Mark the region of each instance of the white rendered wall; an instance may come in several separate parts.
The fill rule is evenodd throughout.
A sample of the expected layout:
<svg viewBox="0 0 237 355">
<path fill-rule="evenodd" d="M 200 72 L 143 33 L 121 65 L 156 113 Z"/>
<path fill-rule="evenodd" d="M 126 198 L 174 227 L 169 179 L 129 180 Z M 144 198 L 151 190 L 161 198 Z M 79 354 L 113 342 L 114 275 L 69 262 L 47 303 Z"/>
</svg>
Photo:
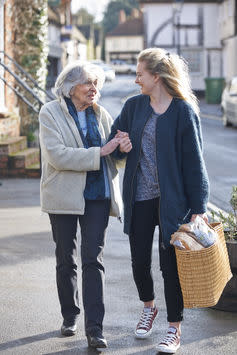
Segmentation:
<svg viewBox="0 0 237 355">
<path fill-rule="evenodd" d="M 79 43 L 78 46 L 78 55 L 80 60 L 87 60 L 87 45 L 83 43 Z"/>
<path fill-rule="evenodd" d="M 218 4 L 204 4 L 204 47 L 207 48 L 221 48 L 220 36 L 219 27 L 219 9 Z"/>
<path fill-rule="evenodd" d="M 110 36 L 112 37 L 108 37 L 107 36 L 105 45 L 106 49 L 106 52 L 110 52 L 117 51 L 115 52 L 121 51 L 119 52 L 136 51 L 141 51 L 143 48 L 143 37 L 141 36 Z"/>
<path fill-rule="evenodd" d="M 235 0 L 225 0 L 219 7 L 219 15 L 220 35 L 220 39 L 226 39 L 233 36 L 235 31 Z"/>
</svg>

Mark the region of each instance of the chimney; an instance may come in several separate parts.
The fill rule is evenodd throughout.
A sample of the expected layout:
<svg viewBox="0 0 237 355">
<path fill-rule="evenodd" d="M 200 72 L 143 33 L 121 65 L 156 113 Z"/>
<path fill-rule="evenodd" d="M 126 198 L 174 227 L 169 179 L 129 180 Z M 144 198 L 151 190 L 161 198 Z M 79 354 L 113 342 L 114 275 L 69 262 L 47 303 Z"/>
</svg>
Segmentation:
<svg viewBox="0 0 237 355">
<path fill-rule="evenodd" d="M 124 10 L 122 8 L 119 13 L 119 24 L 121 24 L 125 22 L 126 20 L 126 14 Z"/>
</svg>

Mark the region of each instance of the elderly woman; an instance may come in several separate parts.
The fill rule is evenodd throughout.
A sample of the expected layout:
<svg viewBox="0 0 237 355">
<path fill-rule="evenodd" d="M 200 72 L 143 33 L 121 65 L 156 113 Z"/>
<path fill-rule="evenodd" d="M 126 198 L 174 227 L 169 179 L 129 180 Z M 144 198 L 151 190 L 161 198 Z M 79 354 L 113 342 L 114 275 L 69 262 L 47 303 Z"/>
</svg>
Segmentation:
<svg viewBox="0 0 237 355">
<path fill-rule="evenodd" d="M 104 73 L 98 66 L 85 62 L 74 62 L 63 70 L 57 79 L 54 91 L 57 99 L 44 105 L 39 114 L 40 128 L 40 139 L 42 158 L 41 196 L 41 206 L 43 211 L 49 214 L 54 242 L 56 243 L 56 274 L 58 293 L 63 321 L 61 332 L 63 336 L 70 336 L 76 334 L 78 317 L 80 313 L 77 282 L 77 225 L 79 221 L 81 232 L 82 293 L 85 318 L 85 331 L 89 346 L 96 348 L 106 347 L 107 343 L 102 333 L 102 324 L 104 316 L 103 285 L 104 279 L 103 251 L 105 239 L 105 233 L 108 223 L 109 215 L 120 217 L 122 202 L 119 190 L 118 172 L 113 160 L 109 155 L 119 145 L 119 139 L 115 138 L 106 144 L 112 122 L 112 118 L 105 109 L 96 103 L 104 81 Z"/>
</svg>

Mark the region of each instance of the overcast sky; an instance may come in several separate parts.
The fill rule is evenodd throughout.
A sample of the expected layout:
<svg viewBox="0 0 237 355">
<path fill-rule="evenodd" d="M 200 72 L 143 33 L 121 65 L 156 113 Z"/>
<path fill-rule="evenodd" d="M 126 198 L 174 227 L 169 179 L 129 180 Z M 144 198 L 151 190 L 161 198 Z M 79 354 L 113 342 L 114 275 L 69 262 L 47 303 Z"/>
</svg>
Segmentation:
<svg viewBox="0 0 237 355">
<path fill-rule="evenodd" d="M 95 16 L 96 21 L 101 21 L 103 16 L 103 13 L 106 7 L 106 6 L 110 0 L 72 0 L 71 6 L 72 10 L 72 14 L 76 12 L 82 7 L 86 8 L 89 13 Z"/>
</svg>

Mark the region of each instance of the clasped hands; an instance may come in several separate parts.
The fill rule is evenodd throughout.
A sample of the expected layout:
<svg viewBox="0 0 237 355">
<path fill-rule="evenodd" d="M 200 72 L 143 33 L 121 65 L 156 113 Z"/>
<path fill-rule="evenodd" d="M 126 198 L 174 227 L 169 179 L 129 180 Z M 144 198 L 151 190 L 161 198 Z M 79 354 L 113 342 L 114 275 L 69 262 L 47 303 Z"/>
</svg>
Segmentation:
<svg viewBox="0 0 237 355">
<path fill-rule="evenodd" d="M 117 130 L 117 133 L 113 139 L 112 139 L 106 144 L 102 147 L 101 148 L 100 156 L 105 156 L 111 154 L 119 145 L 119 149 L 121 153 L 126 153 L 130 152 L 132 148 L 132 144 L 130 140 L 129 136 L 127 132 L 123 132 L 119 130 Z"/>
</svg>

